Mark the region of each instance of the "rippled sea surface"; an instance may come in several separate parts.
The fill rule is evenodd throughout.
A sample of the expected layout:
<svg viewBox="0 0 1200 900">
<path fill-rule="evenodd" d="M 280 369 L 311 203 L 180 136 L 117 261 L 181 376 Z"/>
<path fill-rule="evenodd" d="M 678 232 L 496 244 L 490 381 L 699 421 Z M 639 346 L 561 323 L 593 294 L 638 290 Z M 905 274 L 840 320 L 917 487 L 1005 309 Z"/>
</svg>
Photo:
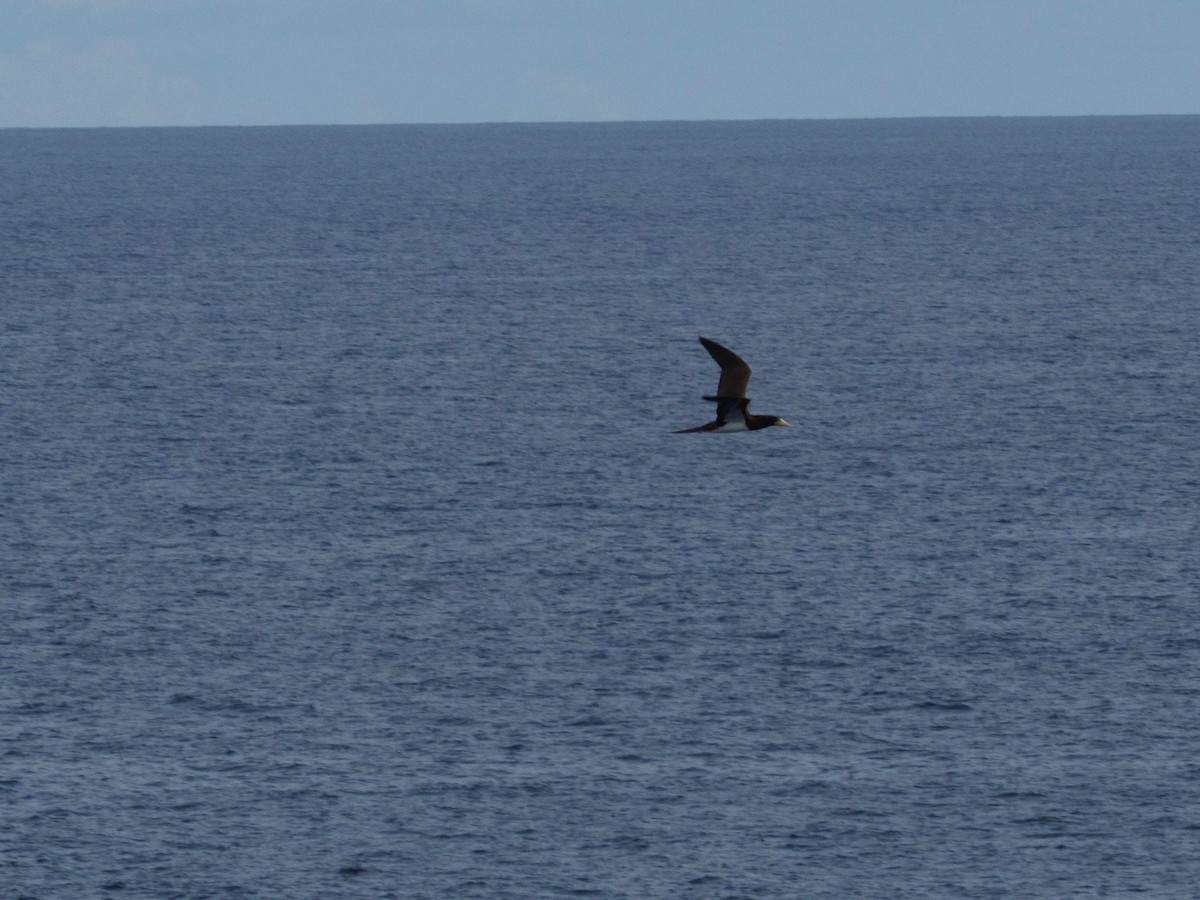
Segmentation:
<svg viewBox="0 0 1200 900">
<path fill-rule="evenodd" d="M 514 126 L 0 131 L 0 895 L 14 898 L 1035 897 L 1195 896 L 1200 864 L 1200 117 Z M 671 434 L 709 419 L 717 371 L 696 336 L 725 342 L 754 366 L 753 406 L 799 426 L 737 435 Z"/>
</svg>

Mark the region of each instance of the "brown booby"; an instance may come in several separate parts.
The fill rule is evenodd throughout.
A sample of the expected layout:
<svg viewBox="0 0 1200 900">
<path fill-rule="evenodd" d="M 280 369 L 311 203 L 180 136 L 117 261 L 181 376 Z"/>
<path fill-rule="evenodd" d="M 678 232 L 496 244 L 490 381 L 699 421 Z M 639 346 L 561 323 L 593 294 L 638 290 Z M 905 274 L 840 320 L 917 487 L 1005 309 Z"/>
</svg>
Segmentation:
<svg viewBox="0 0 1200 900">
<path fill-rule="evenodd" d="M 721 371 L 717 392 L 715 396 L 704 396 L 705 400 L 717 403 L 716 418 L 712 422 L 692 428 L 680 430 L 674 433 L 713 432 L 736 432 L 760 429 L 773 426 L 791 426 L 783 419 L 772 415 L 748 413 L 749 400 L 745 395 L 751 372 L 750 367 L 736 354 L 712 340 L 700 336 L 699 340 L 720 367 Z"/>
</svg>

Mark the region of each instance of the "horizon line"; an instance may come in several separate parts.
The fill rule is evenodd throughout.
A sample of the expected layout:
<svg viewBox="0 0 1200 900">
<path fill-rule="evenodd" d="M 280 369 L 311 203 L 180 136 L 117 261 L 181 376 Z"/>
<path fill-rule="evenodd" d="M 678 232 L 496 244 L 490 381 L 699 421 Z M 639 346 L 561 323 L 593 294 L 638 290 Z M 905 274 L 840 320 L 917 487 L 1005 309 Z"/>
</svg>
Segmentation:
<svg viewBox="0 0 1200 900">
<path fill-rule="evenodd" d="M 74 125 L 0 125 L 0 131 L 65 130 L 105 130 L 277 128 L 434 127 L 540 126 L 592 126 L 674 124 L 741 124 L 807 122 L 861 122 L 1000 119 L 1012 120 L 1027 119 L 1172 118 L 1200 117 L 1200 112 L 1192 113 L 1077 113 L 1055 114 L 974 114 L 937 115 L 775 117 L 672 119 L 649 118 L 645 119 L 478 120 L 464 121 L 324 122 L 237 123 Z"/>
</svg>

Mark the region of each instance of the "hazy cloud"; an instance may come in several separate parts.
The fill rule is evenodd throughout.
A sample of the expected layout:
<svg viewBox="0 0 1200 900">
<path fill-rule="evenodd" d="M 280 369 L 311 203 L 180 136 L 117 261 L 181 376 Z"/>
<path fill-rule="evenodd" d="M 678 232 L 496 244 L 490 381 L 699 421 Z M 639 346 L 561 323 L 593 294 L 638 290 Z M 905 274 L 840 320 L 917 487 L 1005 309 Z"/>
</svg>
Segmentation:
<svg viewBox="0 0 1200 900">
<path fill-rule="evenodd" d="M 1200 45 L 1200 4 L 1190 0 L 1008 0 L 1002 3 L 973 0 L 780 0 L 597 0 L 587 3 L 523 0 L 0 0 L 0 126 L 141 125 L 771 118 L 1196 113 L 1195 48 Z"/>
</svg>

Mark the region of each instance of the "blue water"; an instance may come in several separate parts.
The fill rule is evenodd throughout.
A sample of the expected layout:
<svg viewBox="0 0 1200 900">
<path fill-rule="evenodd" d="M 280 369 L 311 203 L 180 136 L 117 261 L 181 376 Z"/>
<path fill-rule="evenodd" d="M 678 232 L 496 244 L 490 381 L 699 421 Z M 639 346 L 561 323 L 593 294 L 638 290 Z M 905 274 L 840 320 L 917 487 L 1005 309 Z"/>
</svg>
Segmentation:
<svg viewBox="0 0 1200 900">
<path fill-rule="evenodd" d="M 519 126 L 0 131 L 0 896 L 17 898 L 997 897 L 1194 896 L 1200 869 L 1200 117 Z M 798 425 L 736 435 L 670 434 L 709 419 L 718 370 L 696 339 L 701 333 L 729 345 L 753 366 L 752 408 Z"/>
</svg>

